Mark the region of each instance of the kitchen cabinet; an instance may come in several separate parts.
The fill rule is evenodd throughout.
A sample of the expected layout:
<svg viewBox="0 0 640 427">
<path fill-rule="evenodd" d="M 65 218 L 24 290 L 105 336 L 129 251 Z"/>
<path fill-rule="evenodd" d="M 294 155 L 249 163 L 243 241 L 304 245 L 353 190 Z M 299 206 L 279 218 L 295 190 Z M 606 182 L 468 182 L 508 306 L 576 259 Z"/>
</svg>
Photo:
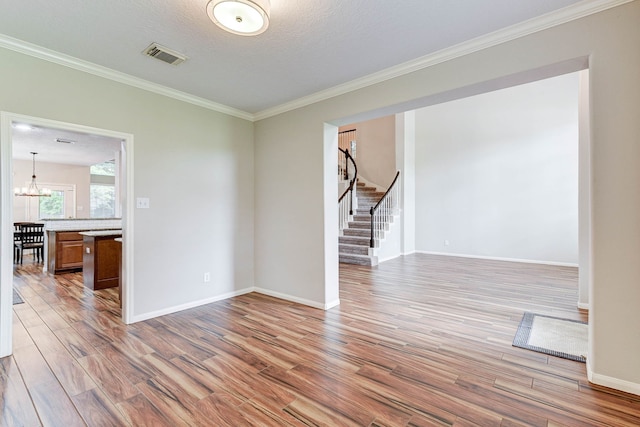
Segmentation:
<svg viewBox="0 0 640 427">
<path fill-rule="evenodd" d="M 48 270 L 55 274 L 77 270 L 81 270 L 83 266 L 83 236 L 77 231 L 47 231 L 48 243 Z"/>
<path fill-rule="evenodd" d="M 120 276 L 121 243 L 115 240 L 115 238 L 121 237 L 121 231 L 107 230 L 109 231 L 94 231 L 82 232 L 83 240 L 83 282 L 85 287 L 94 290 L 109 288 L 119 286 Z"/>
</svg>

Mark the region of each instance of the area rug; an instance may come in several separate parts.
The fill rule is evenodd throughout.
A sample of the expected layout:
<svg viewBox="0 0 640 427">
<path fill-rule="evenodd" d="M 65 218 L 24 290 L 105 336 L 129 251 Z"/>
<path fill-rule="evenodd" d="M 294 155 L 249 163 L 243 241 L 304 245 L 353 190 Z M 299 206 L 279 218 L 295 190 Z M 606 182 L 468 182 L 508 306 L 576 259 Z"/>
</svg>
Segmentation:
<svg viewBox="0 0 640 427">
<path fill-rule="evenodd" d="M 13 290 L 13 304 L 19 304 L 24 303 L 23 299 L 21 297 L 18 292 L 14 289 Z"/>
<path fill-rule="evenodd" d="M 513 342 L 513 346 L 519 347 L 550 355 L 581 362 L 586 362 L 588 331 L 587 323 L 573 320 L 565 319 L 525 312 L 517 331 Z"/>
</svg>

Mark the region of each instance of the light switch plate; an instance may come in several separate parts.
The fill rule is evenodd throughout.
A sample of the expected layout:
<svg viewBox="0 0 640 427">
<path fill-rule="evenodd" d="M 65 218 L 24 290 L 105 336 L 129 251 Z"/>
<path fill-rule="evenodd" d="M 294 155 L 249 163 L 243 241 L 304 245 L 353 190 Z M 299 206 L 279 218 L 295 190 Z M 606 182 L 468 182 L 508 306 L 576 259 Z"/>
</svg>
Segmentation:
<svg viewBox="0 0 640 427">
<path fill-rule="evenodd" d="M 150 202 L 149 198 L 142 197 L 138 197 L 136 200 L 136 206 L 137 208 L 148 209 L 150 206 Z"/>
</svg>

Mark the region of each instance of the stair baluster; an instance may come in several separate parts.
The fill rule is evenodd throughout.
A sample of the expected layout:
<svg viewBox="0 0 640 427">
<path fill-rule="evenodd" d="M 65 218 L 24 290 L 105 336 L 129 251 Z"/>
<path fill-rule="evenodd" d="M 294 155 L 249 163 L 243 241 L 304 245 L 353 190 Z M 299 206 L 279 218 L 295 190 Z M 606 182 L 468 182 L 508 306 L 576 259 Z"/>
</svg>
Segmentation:
<svg viewBox="0 0 640 427">
<path fill-rule="evenodd" d="M 399 197 L 399 178 L 400 172 L 398 171 L 392 183 L 376 205 L 371 207 L 370 212 L 371 217 L 370 234 L 370 247 L 375 248 L 376 239 L 382 232 L 389 217 L 394 214 L 398 205 Z"/>
</svg>

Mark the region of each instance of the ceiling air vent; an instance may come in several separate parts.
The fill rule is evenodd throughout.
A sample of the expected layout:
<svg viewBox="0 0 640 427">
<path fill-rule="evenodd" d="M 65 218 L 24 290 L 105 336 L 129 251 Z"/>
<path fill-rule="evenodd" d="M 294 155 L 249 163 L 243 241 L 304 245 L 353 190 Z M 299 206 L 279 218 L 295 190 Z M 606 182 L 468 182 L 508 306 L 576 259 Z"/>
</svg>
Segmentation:
<svg viewBox="0 0 640 427">
<path fill-rule="evenodd" d="M 173 65 L 177 65 L 183 62 L 188 59 L 186 56 L 156 43 L 153 43 L 142 52 L 146 55 L 155 58 L 169 64 Z"/>
</svg>

